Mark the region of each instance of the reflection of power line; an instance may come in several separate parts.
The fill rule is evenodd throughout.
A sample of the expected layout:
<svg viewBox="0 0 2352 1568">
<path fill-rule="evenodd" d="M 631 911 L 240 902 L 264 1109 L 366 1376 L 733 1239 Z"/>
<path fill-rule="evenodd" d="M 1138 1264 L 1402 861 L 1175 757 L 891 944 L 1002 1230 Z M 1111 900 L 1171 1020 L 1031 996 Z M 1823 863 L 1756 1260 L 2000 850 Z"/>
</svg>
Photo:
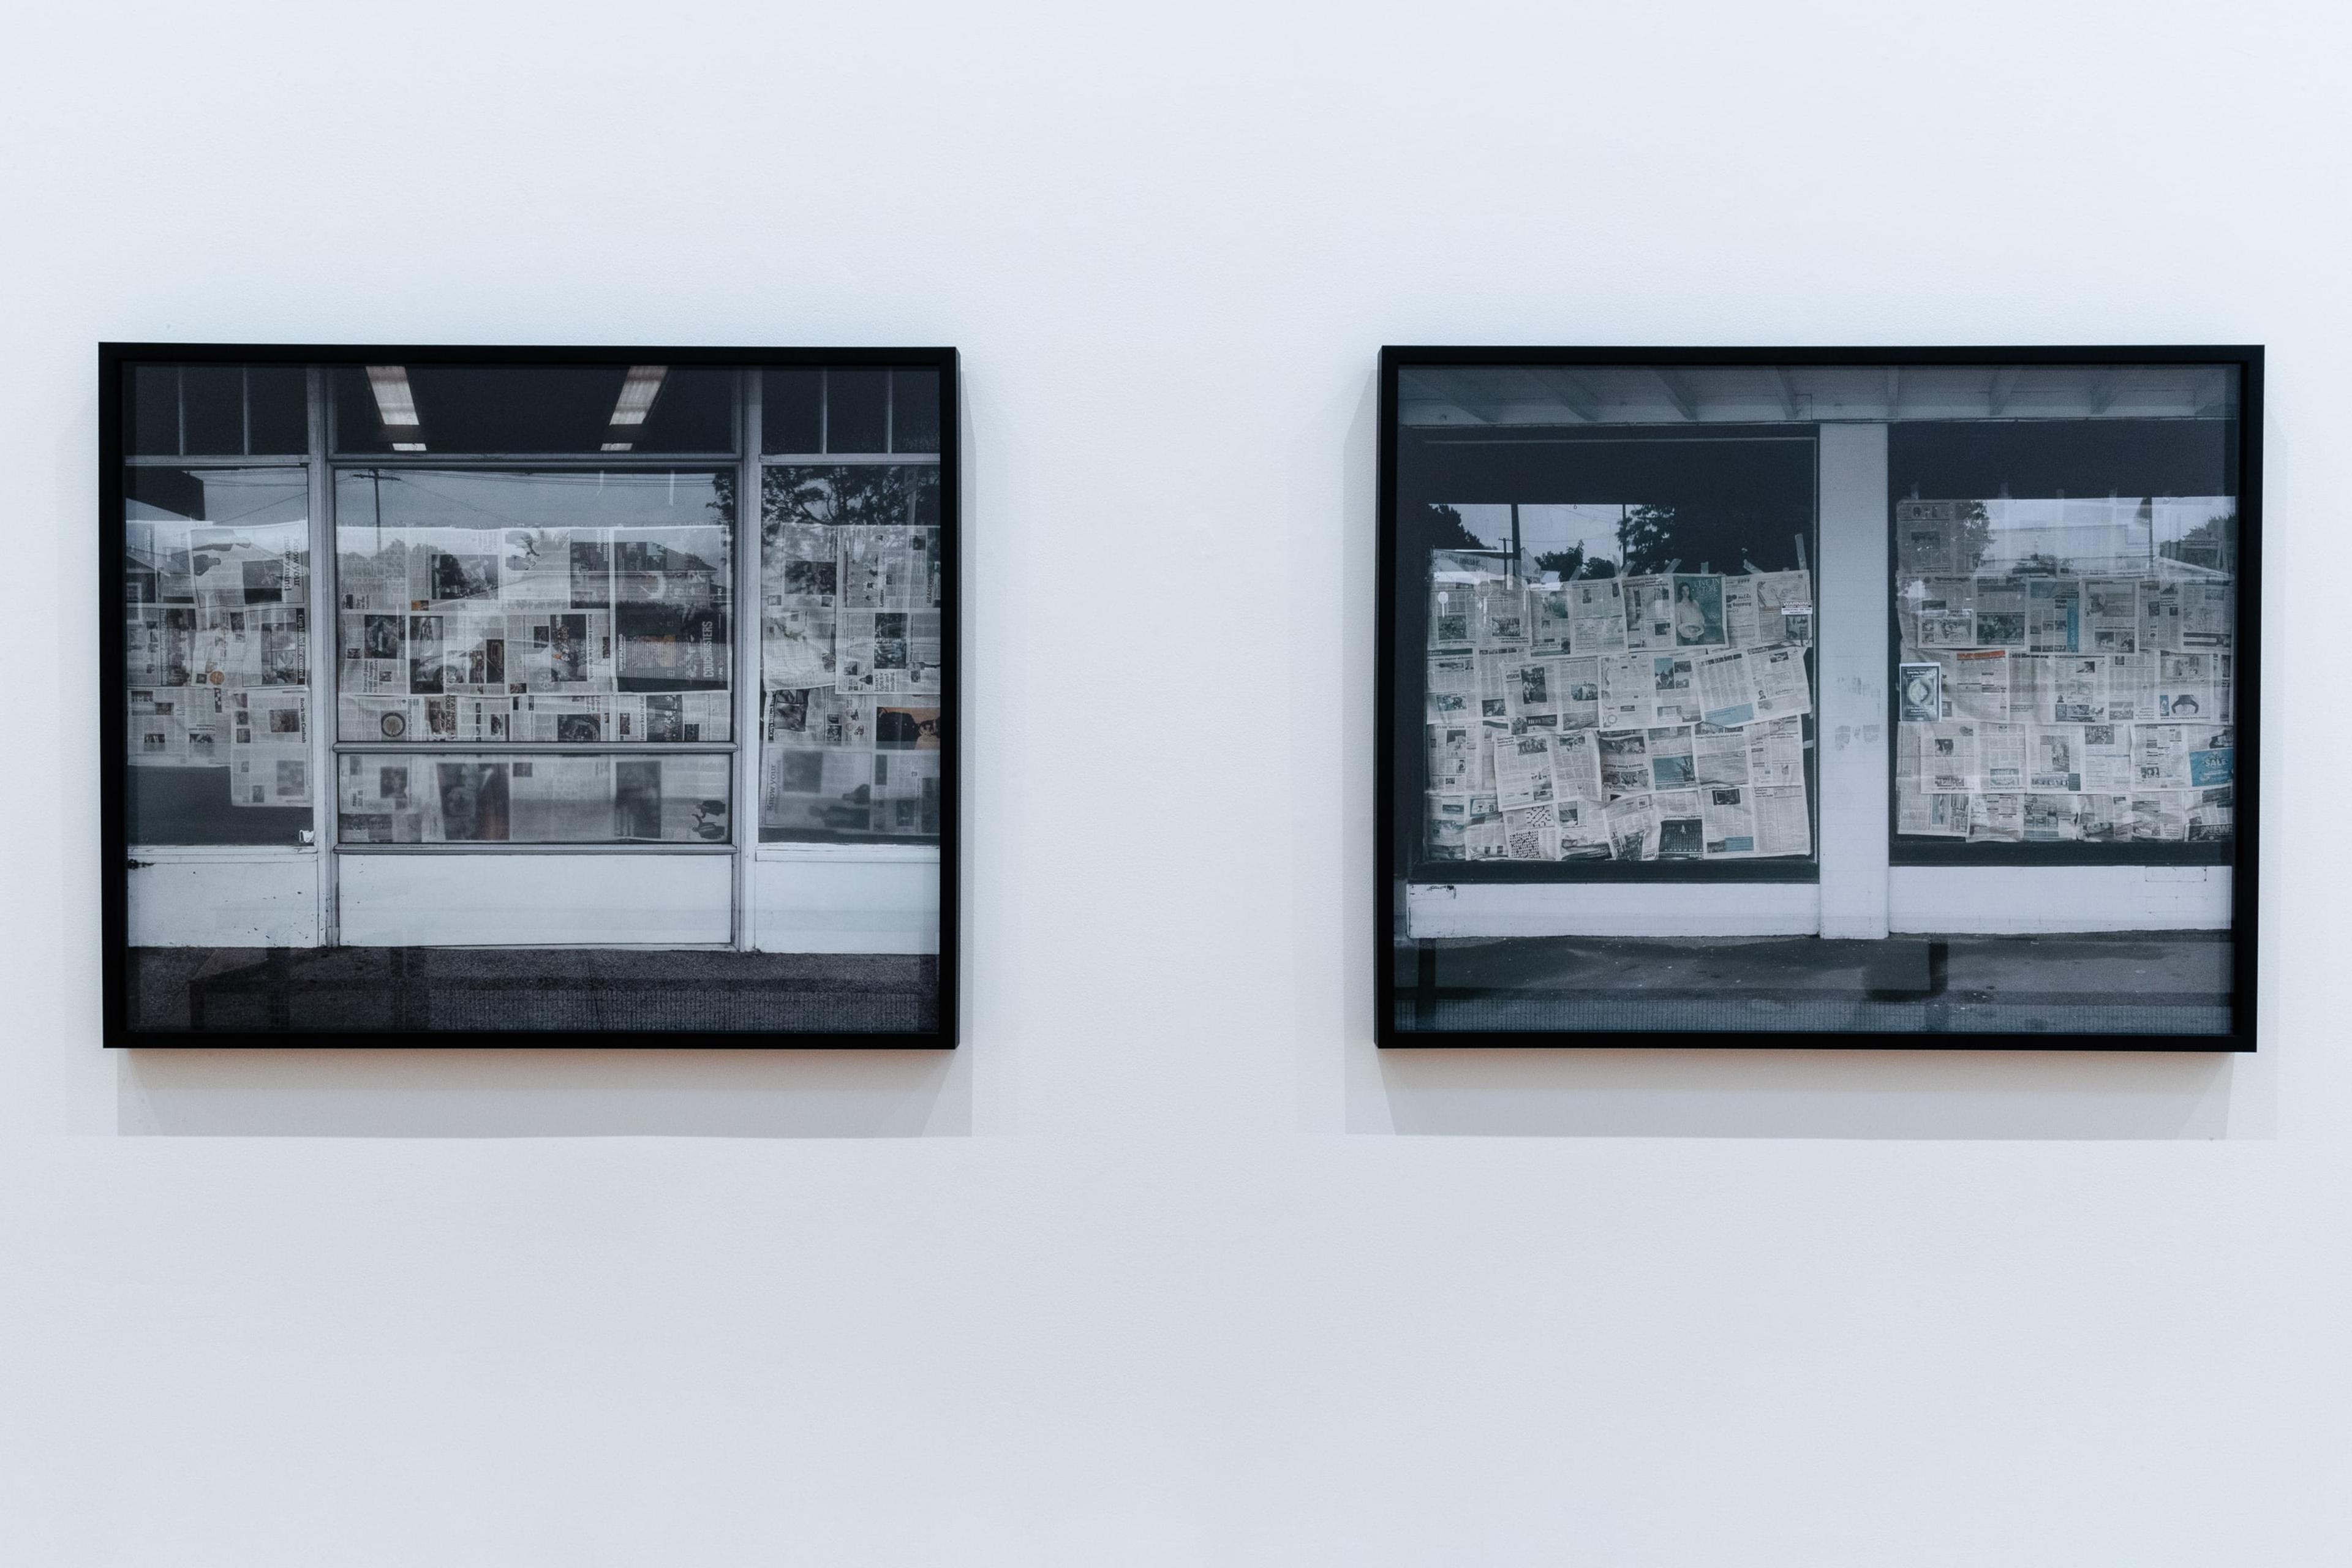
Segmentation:
<svg viewBox="0 0 2352 1568">
<path fill-rule="evenodd" d="M 211 516 L 202 519 L 184 519 L 191 524 L 215 527 L 234 524 L 272 507 L 285 505 L 299 506 L 307 513 L 301 495 L 297 491 L 290 499 L 282 487 L 264 481 L 256 481 L 264 489 L 278 489 L 278 493 L 243 510 L 224 516 Z M 220 481 L 200 480 L 207 510 L 215 489 L 228 488 Z M 277 525 L 293 526 L 307 521 L 307 515 L 278 520 Z M 127 499 L 137 501 L 142 499 L 134 495 Z M 151 500 L 141 504 L 154 505 Z"/>
<path fill-rule="evenodd" d="M 381 485 L 387 478 L 395 485 L 405 485 L 445 504 L 459 508 L 490 518 L 502 526 L 530 526 L 519 517 L 511 516 L 440 490 L 422 481 L 416 475 L 372 469 L 377 480 L 377 506 L 379 521 L 382 517 Z M 488 479 L 519 479 L 524 476 L 485 475 Z"/>
</svg>

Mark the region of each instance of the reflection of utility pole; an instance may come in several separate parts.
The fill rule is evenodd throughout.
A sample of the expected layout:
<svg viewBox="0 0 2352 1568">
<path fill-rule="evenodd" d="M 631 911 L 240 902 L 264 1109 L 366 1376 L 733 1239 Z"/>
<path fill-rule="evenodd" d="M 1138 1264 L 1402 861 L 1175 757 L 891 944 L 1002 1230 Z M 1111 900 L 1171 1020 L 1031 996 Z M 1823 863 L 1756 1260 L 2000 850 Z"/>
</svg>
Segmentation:
<svg viewBox="0 0 2352 1568">
<path fill-rule="evenodd" d="M 1520 510 L 1518 503 L 1510 503 L 1510 558 L 1509 575 L 1516 578 L 1524 576 L 1521 563 Z"/>
</svg>

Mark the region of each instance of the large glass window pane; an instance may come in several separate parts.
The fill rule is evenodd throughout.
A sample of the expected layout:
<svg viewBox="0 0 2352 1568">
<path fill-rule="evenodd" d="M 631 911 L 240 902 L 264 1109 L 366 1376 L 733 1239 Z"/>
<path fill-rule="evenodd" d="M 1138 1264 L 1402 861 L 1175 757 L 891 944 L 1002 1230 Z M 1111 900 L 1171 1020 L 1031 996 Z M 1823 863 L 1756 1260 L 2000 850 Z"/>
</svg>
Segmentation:
<svg viewBox="0 0 2352 1568">
<path fill-rule="evenodd" d="M 2204 417 L 1907 423 L 1890 435 L 1899 715 L 1895 835 L 1897 859 L 1928 863 L 2026 845 L 2031 858 L 2138 863 L 2176 858 L 2226 864 L 2235 820 L 2235 642 L 2239 593 L 2234 420 L 2221 408 Z"/>
<path fill-rule="evenodd" d="M 939 470 L 935 465 L 772 467 L 762 476 L 762 839 L 936 838 L 940 831 L 943 660 Z"/>
<path fill-rule="evenodd" d="M 1507 445 L 1450 430 L 1411 430 L 1399 454 L 1400 592 L 1416 658 L 1398 672 L 1418 695 L 1420 824 L 1399 847 L 1411 865 L 1517 881 L 1810 874 L 1815 853 L 1813 609 L 1814 447 L 1809 436 L 1786 432 L 1657 433 L 1631 429 L 1528 434 Z"/>
<path fill-rule="evenodd" d="M 732 471 L 583 472 L 372 468 L 342 470 L 337 477 L 339 737 L 345 742 L 651 744 L 724 742 L 731 738 L 730 568 L 734 479 Z"/>
<path fill-rule="evenodd" d="M 408 452 L 449 454 L 724 453 L 735 449 L 735 374 L 725 369 L 655 365 L 417 365 L 343 366 L 332 373 L 336 450 L 352 453 Z"/>
<path fill-rule="evenodd" d="M 309 487 L 302 468 L 136 468 L 125 469 L 125 607 L 130 841 L 139 845 L 296 845 L 312 826 L 310 763 Z"/>
<path fill-rule="evenodd" d="M 459 755 L 351 752 L 338 760 L 339 841 L 344 845 L 728 844 L 731 841 L 730 757 L 724 752 L 645 755 L 469 752 Z"/>
</svg>

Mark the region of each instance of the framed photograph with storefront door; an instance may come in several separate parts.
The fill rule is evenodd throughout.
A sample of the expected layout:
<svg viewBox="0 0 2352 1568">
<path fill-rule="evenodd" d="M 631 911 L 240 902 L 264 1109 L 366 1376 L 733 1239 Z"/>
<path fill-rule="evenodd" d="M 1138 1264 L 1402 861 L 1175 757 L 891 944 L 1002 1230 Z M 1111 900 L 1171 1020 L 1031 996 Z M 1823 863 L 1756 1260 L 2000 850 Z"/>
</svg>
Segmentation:
<svg viewBox="0 0 2352 1568">
<path fill-rule="evenodd" d="M 100 350 L 106 1037 L 110 1046 L 488 1044 L 950 1047 L 954 1044 L 959 733 L 957 359 L 955 351 L 121 344 Z"/>
</svg>

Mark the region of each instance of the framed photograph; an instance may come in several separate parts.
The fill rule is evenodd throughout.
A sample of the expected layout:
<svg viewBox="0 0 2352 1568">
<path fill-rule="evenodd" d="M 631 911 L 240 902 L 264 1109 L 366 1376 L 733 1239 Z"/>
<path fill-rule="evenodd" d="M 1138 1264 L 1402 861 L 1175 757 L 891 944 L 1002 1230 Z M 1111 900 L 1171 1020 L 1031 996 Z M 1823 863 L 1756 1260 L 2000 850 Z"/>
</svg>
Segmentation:
<svg viewBox="0 0 2352 1568">
<path fill-rule="evenodd" d="M 957 357 L 954 351 L 107 344 L 100 350 L 105 1038 L 109 1047 L 392 1045 L 953 1047 L 955 1038 L 959 752 Z"/>
<path fill-rule="evenodd" d="M 2252 1050 L 2254 1042 L 2263 350 L 2259 348 L 1700 349 L 1389 347 L 1381 357 L 1376 1018 L 1381 1046 L 1702 1046 Z"/>
</svg>

